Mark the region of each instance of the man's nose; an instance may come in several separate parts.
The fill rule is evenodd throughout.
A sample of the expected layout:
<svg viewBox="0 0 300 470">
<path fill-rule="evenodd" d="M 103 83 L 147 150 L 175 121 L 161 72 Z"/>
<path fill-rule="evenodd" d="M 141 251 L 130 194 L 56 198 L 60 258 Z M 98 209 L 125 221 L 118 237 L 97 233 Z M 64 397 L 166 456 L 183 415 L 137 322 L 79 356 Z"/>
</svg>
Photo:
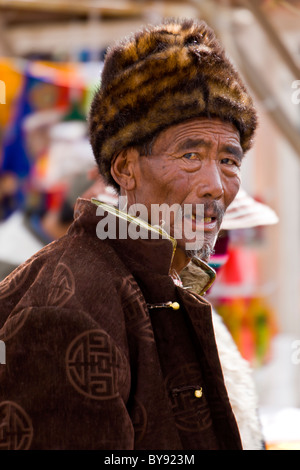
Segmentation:
<svg viewBox="0 0 300 470">
<path fill-rule="evenodd" d="M 210 198 L 216 200 L 220 199 L 224 193 L 222 177 L 217 162 L 214 160 L 205 162 L 198 174 L 197 187 L 197 196 L 200 198 Z"/>
</svg>

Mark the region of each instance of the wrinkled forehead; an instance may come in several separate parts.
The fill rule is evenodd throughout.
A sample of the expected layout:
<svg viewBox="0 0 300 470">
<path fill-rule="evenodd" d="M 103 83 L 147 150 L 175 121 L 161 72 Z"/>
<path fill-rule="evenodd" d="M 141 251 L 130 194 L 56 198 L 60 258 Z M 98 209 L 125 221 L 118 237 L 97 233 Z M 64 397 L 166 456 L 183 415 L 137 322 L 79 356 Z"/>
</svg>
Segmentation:
<svg viewBox="0 0 300 470">
<path fill-rule="evenodd" d="M 175 125 L 170 126 L 158 134 L 153 146 L 153 154 L 157 151 L 162 152 L 183 151 L 203 147 L 210 148 L 215 142 L 220 143 L 223 145 L 229 145 L 236 148 L 236 152 L 238 157 L 242 158 L 243 152 L 240 141 L 240 134 L 237 128 L 232 123 L 224 121 L 218 118 L 211 118 L 201 117 L 199 118 L 191 119 Z"/>
</svg>

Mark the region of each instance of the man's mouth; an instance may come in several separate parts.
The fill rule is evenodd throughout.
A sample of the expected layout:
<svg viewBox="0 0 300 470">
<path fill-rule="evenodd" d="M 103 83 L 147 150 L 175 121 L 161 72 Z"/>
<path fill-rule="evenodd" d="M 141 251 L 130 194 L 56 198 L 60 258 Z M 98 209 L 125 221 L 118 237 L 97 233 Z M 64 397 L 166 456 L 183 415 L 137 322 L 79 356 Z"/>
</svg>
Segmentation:
<svg viewBox="0 0 300 470">
<path fill-rule="evenodd" d="M 198 217 L 199 220 L 205 224 L 210 223 L 216 220 L 216 217 L 203 217 L 205 218 L 201 218 L 199 219 Z M 197 219 L 196 215 L 194 214 L 191 215 L 191 220 L 192 220 L 196 221 Z"/>
<path fill-rule="evenodd" d="M 192 214 L 185 215 L 185 220 L 191 221 L 193 231 L 202 230 L 206 232 L 212 231 L 216 229 L 218 225 L 218 218 L 214 216 L 207 216 L 203 217 L 195 214 L 196 213 L 192 213 Z"/>
</svg>

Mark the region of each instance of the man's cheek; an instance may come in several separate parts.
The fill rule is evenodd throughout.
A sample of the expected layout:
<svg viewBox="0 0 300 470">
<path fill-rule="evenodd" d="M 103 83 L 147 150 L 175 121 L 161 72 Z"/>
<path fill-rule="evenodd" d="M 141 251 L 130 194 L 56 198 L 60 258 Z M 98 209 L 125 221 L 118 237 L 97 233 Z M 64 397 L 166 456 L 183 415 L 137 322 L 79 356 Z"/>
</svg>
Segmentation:
<svg viewBox="0 0 300 470">
<path fill-rule="evenodd" d="M 225 194 L 225 209 L 227 209 L 227 208 L 235 198 L 240 188 L 241 184 L 241 177 L 242 176 L 238 175 L 236 177 L 227 184 L 224 190 Z"/>
</svg>

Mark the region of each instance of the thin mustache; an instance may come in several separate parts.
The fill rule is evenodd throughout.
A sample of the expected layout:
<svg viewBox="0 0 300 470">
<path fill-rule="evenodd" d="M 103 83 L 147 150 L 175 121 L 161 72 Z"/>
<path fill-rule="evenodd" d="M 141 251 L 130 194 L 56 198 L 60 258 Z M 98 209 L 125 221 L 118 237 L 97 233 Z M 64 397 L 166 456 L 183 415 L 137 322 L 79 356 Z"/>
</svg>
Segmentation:
<svg viewBox="0 0 300 470">
<path fill-rule="evenodd" d="M 221 222 L 224 216 L 225 212 L 225 211 L 224 207 L 220 205 L 221 204 L 216 201 L 207 201 L 209 202 L 199 203 L 203 208 L 203 211 L 204 217 L 211 217 L 209 216 L 216 218 L 218 222 Z M 191 212 L 195 213 L 196 211 L 197 204 L 193 206 L 193 211 Z M 184 206 L 185 205 L 181 206 L 181 212 L 184 213 Z"/>
<path fill-rule="evenodd" d="M 225 212 L 224 208 L 221 204 L 216 201 L 208 201 L 197 205 L 201 206 L 201 212 L 203 215 L 203 217 L 212 217 L 216 219 L 219 226 L 220 226 Z M 174 212 L 174 221 L 179 222 L 184 215 L 187 215 L 185 210 L 187 205 L 188 205 L 188 214 L 191 215 L 196 212 L 197 204 L 188 204 L 177 205 L 178 210 Z M 166 222 L 165 215 L 166 214 L 162 214 L 159 224 L 160 226 Z"/>
<path fill-rule="evenodd" d="M 220 205 L 217 201 L 211 201 L 209 202 L 203 203 L 204 207 L 204 214 L 211 213 L 215 214 L 214 215 L 214 217 L 216 217 L 218 221 L 222 221 L 223 217 L 224 217 L 225 211 L 224 207 Z"/>
</svg>

